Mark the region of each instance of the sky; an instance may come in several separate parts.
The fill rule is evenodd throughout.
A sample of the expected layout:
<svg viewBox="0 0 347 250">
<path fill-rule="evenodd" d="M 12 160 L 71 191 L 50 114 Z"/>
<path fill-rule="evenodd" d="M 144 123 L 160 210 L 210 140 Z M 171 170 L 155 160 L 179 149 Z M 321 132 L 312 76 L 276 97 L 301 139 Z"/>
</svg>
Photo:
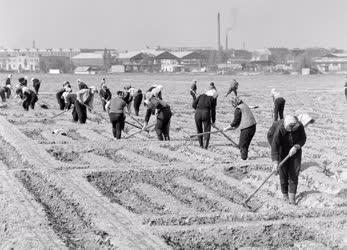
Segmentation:
<svg viewBox="0 0 347 250">
<path fill-rule="evenodd" d="M 258 49 L 272 47 L 304 48 L 306 47 L 347 48 L 347 34 L 345 30 L 347 22 L 347 0 L 341 0 L 167 0 L 38 0 L 0 0 L 0 47 L 9 48 L 30 48 L 34 39 L 38 48 L 113 48 L 121 50 L 142 49 L 146 47 L 195 47 L 199 46 L 217 48 L 217 12 L 221 14 L 221 44 L 225 47 L 225 36 L 227 29 L 229 36 L 229 48 L 235 48 Z"/>
</svg>

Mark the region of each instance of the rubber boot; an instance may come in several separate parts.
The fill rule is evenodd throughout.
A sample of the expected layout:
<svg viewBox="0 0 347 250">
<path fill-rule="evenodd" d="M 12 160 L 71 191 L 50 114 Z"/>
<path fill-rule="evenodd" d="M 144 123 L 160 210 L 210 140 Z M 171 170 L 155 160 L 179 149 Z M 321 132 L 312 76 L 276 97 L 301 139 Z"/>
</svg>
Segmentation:
<svg viewBox="0 0 347 250">
<path fill-rule="evenodd" d="M 289 204 L 296 205 L 295 202 L 295 193 L 289 193 Z"/>
<path fill-rule="evenodd" d="M 283 193 L 283 198 L 284 202 L 288 203 L 289 202 L 289 198 L 288 193 Z"/>
</svg>

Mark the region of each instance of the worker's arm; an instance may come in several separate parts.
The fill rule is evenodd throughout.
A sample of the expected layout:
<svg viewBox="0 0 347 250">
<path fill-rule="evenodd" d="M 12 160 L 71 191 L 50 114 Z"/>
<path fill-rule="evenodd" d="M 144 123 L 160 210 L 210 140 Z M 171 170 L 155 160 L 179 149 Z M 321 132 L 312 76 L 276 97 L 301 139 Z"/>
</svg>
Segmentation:
<svg viewBox="0 0 347 250">
<path fill-rule="evenodd" d="M 196 109 L 200 98 L 200 96 L 199 96 L 193 101 L 192 106 L 195 110 Z"/>
<path fill-rule="evenodd" d="M 306 135 L 305 130 L 302 124 L 299 125 L 301 126 L 299 126 L 297 131 L 298 135 L 298 137 L 301 139 L 295 144 L 298 145 L 299 145 L 301 149 L 301 147 L 303 147 L 306 142 L 306 137 L 307 139 Z"/>
<path fill-rule="evenodd" d="M 234 119 L 232 123 L 230 125 L 231 128 L 236 128 L 240 125 L 242 114 L 241 110 L 238 108 L 236 108 L 234 112 Z"/>
<path fill-rule="evenodd" d="M 83 94 L 86 92 L 86 89 L 81 89 L 83 90 L 80 90 L 76 92 L 76 96 L 77 100 L 81 103 L 84 103 L 82 99 Z"/>
<path fill-rule="evenodd" d="M 215 123 L 216 119 L 216 109 L 217 101 L 214 97 L 211 102 L 211 119 L 213 124 Z"/>
<path fill-rule="evenodd" d="M 280 160 L 280 156 L 281 140 L 281 135 L 279 127 L 277 127 L 274 133 L 271 146 L 271 157 L 273 162 L 278 164 L 279 160 Z"/>
<path fill-rule="evenodd" d="M 274 103 L 274 121 L 277 121 L 278 119 L 279 108 L 278 101 L 277 103 L 275 98 Z"/>
</svg>

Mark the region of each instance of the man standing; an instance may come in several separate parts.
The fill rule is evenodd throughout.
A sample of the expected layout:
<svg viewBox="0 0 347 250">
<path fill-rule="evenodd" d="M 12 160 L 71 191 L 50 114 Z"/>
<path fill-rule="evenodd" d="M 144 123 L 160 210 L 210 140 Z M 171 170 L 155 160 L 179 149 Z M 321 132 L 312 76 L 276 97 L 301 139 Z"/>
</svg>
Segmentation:
<svg viewBox="0 0 347 250">
<path fill-rule="evenodd" d="M 193 102 L 192 107 L 196 110 L 195 115 L 195 120 L 197 131 L 197 133 L 210 132 L 211 130 L 211 121 L 213 125 L 214 124 L 216 119 L 216 104 L 217 92 L 213 90 L 209 90 L 204 94 L 202 94 L 197 97 Z M 208 135 L 205 135 L 205 146 L 203 143 L 203 136 L 199 136 L 198 138 L 200 147 L 203 148 L 207 149 L 209 144 L 210 136 L 210 134 L 206 134 Z"/>
<path fill-rule="evenodd" d="M 232 130 L 238 128 L 240 129 L 239 146 L 242 160 L 246 160 L 248 157 L 248 152 L 249 146 L 254 135 L 256 131 L 256 121 L 251 110 L 247 104 L 243 102 L 240 98 L 236 97 L 232 97 L 232 104 L 235 109 L 234 114 L 234 119 L 230 126 L 224 129 L 224 131 Z"/>
<path fill-rule="evenodd" d="M 273 171 L 278 172 L 280 177 L 281 190 L 285 201 L 289 201 L 290 204 L 295 204 L 295 196 L 297 192 L 298 178 L 301 166 L 302 148 L 306 141 L 306 137 L 305 130 L 303 126 L 298 120 L 295 116 L 288 115 L 282 120 L 280 120 L 278 125 L 274 132 L 271 147 L 271 156 L 273 164 Z M 279 164 L 288 154 L 290 157 L 282 166 L 279 170 L 278 168 Z"/>
<path fill-rule="evenodd" d="M 110 120 L 112 125 L 112 129 L 113 135 L 116 139 L 121 139 L 121 131 L 124 130 L 125 120 L 125 111 L 126 103 L 123 99 L 123 91 L 117 91 L 117 96 L 108 101 L 106 105 L 106 110 L 108 111 Z"/>
<path fill-rule="evenodd" d="M 33 87 L 35 91 L 35 92 L 37 96 L 40 88 L 41 80 L 40 80 L 36 78 L 31 78 L 31 79 L 33 86 Z"/>
<path fill-rule="evenodd" d="M 79 90 L 76 94 L 76 101 L 75 101 L 72 113 L 73 121 L 75 122 L 79 121 L 82 125 L 86 122 L 87 116 L 87 107 L 92 112 L 95 93 L 97 93 L 97 88 L 93 86 L 87 89 L 83 89 Z"/>
<path fill-rule="evenodd" d="M 4 90 L 5 88 L 6 95 L 6 97 L 8 100 L 11 95 L 11 91 L 12 87 L 11 82 L 12 74 L 9 74 L 6 80 Z"/>
<path fill-rule="evenodd" d="M 107 87 L 105 78 L 103 78 L 101 83 L 101 87 L 99 93 L 101 99 L 103 110 L 106 111 L 106 110 L 105 106 L 108 101 L 111 100 L 112 96 L 110 89 Z"/>
<path fill-rule="evenodd" d="M 57 91 L 56 96 L 57 101 L 59 105 L 60 110 L 64 110 L 65 107 L 65 103 L 63 95 L 64 93 L 65 92 L 71 89 L 71 86 L 69 82 L 67 81 L 66 80 L 63 84 L 63 87 Z"/>
<path fill-rule="evenodd" d="M 346 75 L 346 79 L 344 87 L 346 100 L 347 100 L 347 77 Z"/>
<path fill-rule="evenodd" d="M 230 86 L 226 95 L 226 97 L 233 92 L 235 96 L 237 96 L 237 92 L 239 84 L 236 80 L 237 79 L 233 79 L 233 81 L 230 85 Z"/>
<path fill-rule="evenodd" d="M 129 85 L 124 88 L 127 93 L 129 93 L 129 99 L 130 101 L 128 105 L 128 109 L 129 113 L 131 110 L 131 106 L 130 105 L 133 100 L 134 112 L 137 117 L 139 114 L 139 110 L 143 97 L 141 89 L 137 89 Z"/>
<path fill-rule="evenodd" d="M 146 130 L 151 114 L 155 114 L 156 110 L 157 112 L 157 121 L 155 126 L 155 130 L 157 134 L 158 139 L 161 140 L 170 140 L 169 132 L 170 126 L 170 121 L 172 114 L 170 107 L 166 102 L 162 100 L 158 97 L 154 96 L 152 92 L 147 92 L 146 95 L 145 105 L 147 106 L 147 110 L 145 118 L 145 122 L 143 127 L 142 130 Z"/>
<path fill-rule="evenodd" d="M 280 94 L 276 89 L 272 89 L 271 91 L 271 95 L 273 99 L 274 105 L 274 113 L 273 117 L 274 121 L 277 121 L 279 117 L 279 119 L 283 119 L 283 113 L 285 105 L 285 100 L 284 98 L 280 96 Z"/>
</svg>

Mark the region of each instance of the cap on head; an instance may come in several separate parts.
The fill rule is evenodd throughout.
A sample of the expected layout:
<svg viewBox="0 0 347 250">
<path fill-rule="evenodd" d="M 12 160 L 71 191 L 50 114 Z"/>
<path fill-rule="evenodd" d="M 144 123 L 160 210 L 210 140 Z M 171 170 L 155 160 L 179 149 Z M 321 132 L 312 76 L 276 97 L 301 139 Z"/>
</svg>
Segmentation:
<svg viewBox="0 0 347 250">
<path fill-rule="evenodd" d="M 124 89 L 127 90 L 131 88 L 131 84 L 129 83 L 125 83 L 124 85 Z"/>
<path fill-rule="evenodd" d="M 217 98 L 218 96 L 218 94 L 216 90 L 214 89 L 210 89 L 204 93 L 208 96 L 212 96 L 213 98 Z"/>
</svg>

